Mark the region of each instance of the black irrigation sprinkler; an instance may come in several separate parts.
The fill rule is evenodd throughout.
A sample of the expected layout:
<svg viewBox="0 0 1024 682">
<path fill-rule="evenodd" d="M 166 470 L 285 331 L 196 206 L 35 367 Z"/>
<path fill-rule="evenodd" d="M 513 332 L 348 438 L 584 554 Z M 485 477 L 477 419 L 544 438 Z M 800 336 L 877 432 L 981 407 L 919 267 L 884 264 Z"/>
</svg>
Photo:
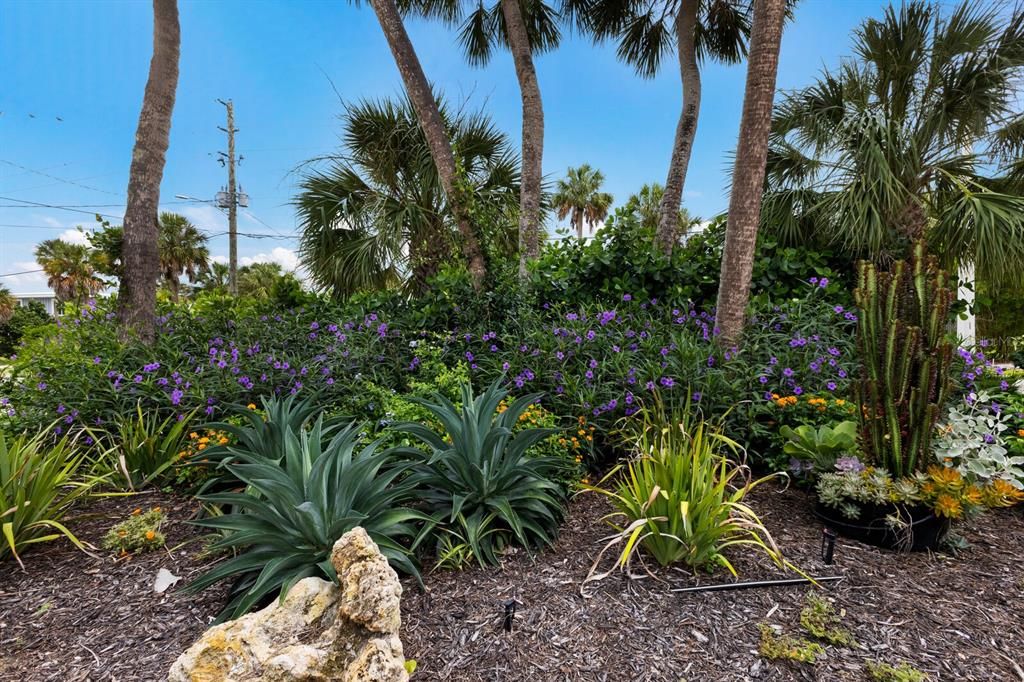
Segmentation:
<svg viewBox="0 0 1024 682">
<path fill-rule="evenodd" d="M 823 563 L 830 566 L 833 562 L 835 545 L 837 534 L 833 529 L 826 527 L 823 530 L 821 553 Z"/>
<path fill-rule="evenodd" d="M 675 588 L 670 591 L 680 593 L 690 593 L 735 590 L 800 585 L 816 583 L 831 583 L 844 580 L 846 576 L 824 576 L 813 578 L 801 578 L 729 583 L 683 588 Z"/>
<path fill-rule="evenodd" d="M 503 628 L 505 632 L 512 632 L 513 622 L 516 614 L 517 604 L 516 599 L 512 599 L 504 602 L 504 611 Z"/>
</svg>

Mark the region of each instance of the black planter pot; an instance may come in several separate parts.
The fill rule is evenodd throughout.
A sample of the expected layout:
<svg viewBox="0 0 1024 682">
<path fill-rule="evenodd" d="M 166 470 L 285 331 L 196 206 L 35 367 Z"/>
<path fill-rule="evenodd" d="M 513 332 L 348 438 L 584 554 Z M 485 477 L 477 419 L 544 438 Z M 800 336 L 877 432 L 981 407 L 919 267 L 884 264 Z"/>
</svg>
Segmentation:
<svg viewBox="0 0 1024 682">
<path fill-rule="evenodd" d="M 949 520 L 936 516 L 928 507 L 896 505 L 880 506 L 862 506 L 860 517 L 856 519 L 848 519 L 837 510 L 817 502 L 813 512 L 828 526 L 843 536 L 875 546 L 900 551 L 937 550 L 949 530 Z M 889 516 L 896 516 L 903 521 L 894 527 L 888 520 Z"/>
</svg>

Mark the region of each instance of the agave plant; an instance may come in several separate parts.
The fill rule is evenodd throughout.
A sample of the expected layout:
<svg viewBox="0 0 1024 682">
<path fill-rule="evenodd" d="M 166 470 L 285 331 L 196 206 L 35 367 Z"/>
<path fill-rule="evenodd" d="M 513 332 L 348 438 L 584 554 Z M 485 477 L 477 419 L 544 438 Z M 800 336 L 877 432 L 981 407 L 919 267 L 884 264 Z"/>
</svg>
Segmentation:
<svg viewBox="0 0 1024 682">
<path fill-rule="evenodd" d="M 774 476 L 751 481 L 743 466 L 729 458 L 740 451 L 739 445 L 702 420 L 693 420 L 688 406 L 671 415 L 657 399 L 654 404 L 640 410 L 638 432 L 634 434 L 636 454 L 634 458 L 612 470 L 599 485 L 585 487 L 610 498 L 617 511 L 608 517 L 617 531 L 598 556 L 595 568 L 606 550 L 621 547 L 615 566 L 627 569 L 641 547 L 662 566 L 681 562 L 695 569 L 723 566 L 735 576 L 736 571 L 723 551 L 731 547 L 752 547 L 764 553 L 779 566 L 788 565 L 757 515 L 743 500 L 751 489 Z M 593 570 L 587 580 L 600 579 L 611 571 L 595 576 Z M 610 481 L 615 481 L 611 488 L 601 487 Z"/>
<path fill-rule="evenodd" d="M 228 603 L 218 620 L 238 617 L 264 601 L 276 589 L 282 598 L 297 581 L 312 576 L 338 580 L 329 559 L 332 546 L 344 533 L 358 526 L 363 527 L 396 569 L 419 576 L 409 555 L 429 526 L 429 516 L 404 506 L 412 497 L 413 487 L 408 479 L 397 481 L 403 470 L 395 465 L 392 451 L 378 450 L 379 440 L 357 451 L 362 425 L 351 423 L 326 438 L 324 418 L 318 418 L 307 431 L 290 424 L 279 424 L 281 442 L 280 461 L 271 461 L 258 452 L 235 448 L 226 469 L 247 487 L 245 492 L 225 492 L 200 495 L 202 501 L 225 508 L 227 512 L 193 522 L 198 525 L 223 532 L 210 549 L 242 552 L 201 576 L 185 589 L 194 593 L 230 577 L 235 579 Z M 256 436 L 253 428 L 242 441 L 250 441 Z M 421 532 L 416 529 L 420 521 L 427 522 Z M 407 548 L 401 540 L 411 540 Z"/>
<path fill-rule="evenodd" d="M 82 550 L 87 549 L 63 523 L 64 518 L 74 503 L 89 492 L 103 478 L 93 477 L 79 480 L 85 461 L 84 454 L 75 452 L 68 437 L 49 445 L 50 431 L 46 430 L 31 438 L 23 435 L 10 440 L 0 433 L 0 540 L 0 561 L 10 554 L 23 566 L 19 553 L 28 546 L 65 537 Z"/>
<path fill-rule="evenodd" d="M 449 535 L 443 548 L 445 556 L 451 555 L 450 537 L 458 537 L 481 565 L 498 563 L 500 551 L 514 543 L 528 549 L 552 544 L 564 511 L 565 500 L 562 488 L 552 480 L 564 464 L 555 458 L 528 456 L 528 449 L 556 432 L 551 429 L 529 428 L 512 435 L 513 428 L 528 406 L 538 401 L 539 393 L 515 399 L 503 411 L 500 404 L 508 394 L 498 379 L 480 397 L 475 397 L 469 384 L 461 387 L 461 405 L 456 405 L 440 394 L 434 393 L 431 401 L 418 401 L 442 423 L 443 433 L 438 433 L 423 424 L 405 423 L 395 427 L 428 446 L 426 452 L 411 448 L 402 450 L 420 458 L 409 480 L 418 487 L 418 494 L 437 518 L 443 532 Z"/>
<path fill-rule="evenodd" d="M 216 466 L 222 474 L 208 480 L 201 490 L 228 487 L 226 483 L 235 482 L 226 467 L 241 453 L 268 463 L 279 463 L 293 438 L 305 428 L 320 409 L 314 398 L 301 399 L 292 394 L 285 397 L 260 397 L 262 410 L 258 411 L 246 406 L 234 405 L 230 409 L 244 421 L 241 425 L 228 422 L 219 422 L 208 424 L 208 429 L 224 432 L 233 436 L 235 443 L 231 445 L 212 445 L 201 452 L 202 464 Z M 343 417 L 333 417 L 321 419 L 319 434 L 325 440 L 351 422 Z"/>
</svg>

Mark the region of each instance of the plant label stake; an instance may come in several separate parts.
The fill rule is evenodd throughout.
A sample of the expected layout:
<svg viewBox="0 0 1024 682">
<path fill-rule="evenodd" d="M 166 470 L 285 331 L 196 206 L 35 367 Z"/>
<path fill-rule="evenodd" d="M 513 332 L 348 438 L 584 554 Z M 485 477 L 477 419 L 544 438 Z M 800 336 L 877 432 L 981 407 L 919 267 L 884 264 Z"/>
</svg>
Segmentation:
<svg viewBox="0 0 1024 682">
<path fill-rule="evenodd" d="M 512 599 L 504 603 L 504 613 L 503 628 L 505 632 L 511 632 L 512 629 L 517 607 L 517 603 L 515 599 Z"/>
<path fill-rule="evenodd" d="M 837 534 L 833 529 L 826 527 L 823 530 L 821 552 L 822 560 L 827 566 L 833 563 L 835 544 Z"/>
</svg>

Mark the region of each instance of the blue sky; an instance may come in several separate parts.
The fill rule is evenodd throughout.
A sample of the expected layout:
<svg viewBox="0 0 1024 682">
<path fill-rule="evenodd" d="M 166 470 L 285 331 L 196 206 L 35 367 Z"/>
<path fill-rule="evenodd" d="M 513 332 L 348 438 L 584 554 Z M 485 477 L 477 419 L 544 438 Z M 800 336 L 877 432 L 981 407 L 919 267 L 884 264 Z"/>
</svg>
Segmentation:
<svg viewBox="0 0 1024 682">
<path fill-rule="evenodd" d="M 210 199 L 227 179 L 215 153 L 225 148 L 223 110 L 217 98 L 235 100 L 238 152 L 245 156 L 237 174 L 252 203 L 239 220 L 240 232 L 294 235 L 293 197 L 298 165 L 305 159 L 337 149 L 340 104 L 331 82 L 345 100 L 398 95 L 401 82 L 371 8 L 334 0 L 283 2 L 267 0 L 179 0 L 182 36 L 180 78 L 161 197 L 162 208 L 182 212 L 207 233 L 223 232 L 227 219 L 212 206 L 178 200 L 175 194 Z M 4 0 L 0 12 L 0 275 L 36 269 L 31 253 L 36 242 L 53 237 L 75 238 L 75 225 L 92 226 L 92 212 L 107 214 L 120 224 L 133 140 L 152 47 L 151 6 L 143 0 Z M 616 60 L 612 46 L 595 47 L 586 39 L 571 36 L 560 49 L 536 60 L 546 114 L 545 175 L 561 178 L 568 166 L 587 162 L 606 173 L 606 187 L 620 203 L 647 181 L 663 182 L 680 105 L 680 83 L 671 59 L 656 79 L 644 80 Z M 709 64 L 704 68 L 702 109 L 683 202 L 691 212 L 708 217 L 726 208 L 730 155 L 736 142 L 746 67 Z M 406 23 L 428 77 L 451 100 L 488 111 L 518 145 L 520 125 L 519 93 L 510 57 L 501 53 L 486 69 L 468 67 L 454 42 L 452 29 L 414 19 Z M 851 30 L 866 16 L 879 16 L 885 4 L 876 0 L 803 0 L 783 38 L 778 87 L 800 87 L 849 51 Z M 241 261 L 272 260 L 294 267 L 293 238 L 241 238 Z M 0 279 L 15 292 L 44 291 L 45 279 L 37 272 Z M 227 255 L 226 237 L 210 240 L 215 256 Z M 75 207 L 79 212 L 24 203 Z"/>
</svg>

